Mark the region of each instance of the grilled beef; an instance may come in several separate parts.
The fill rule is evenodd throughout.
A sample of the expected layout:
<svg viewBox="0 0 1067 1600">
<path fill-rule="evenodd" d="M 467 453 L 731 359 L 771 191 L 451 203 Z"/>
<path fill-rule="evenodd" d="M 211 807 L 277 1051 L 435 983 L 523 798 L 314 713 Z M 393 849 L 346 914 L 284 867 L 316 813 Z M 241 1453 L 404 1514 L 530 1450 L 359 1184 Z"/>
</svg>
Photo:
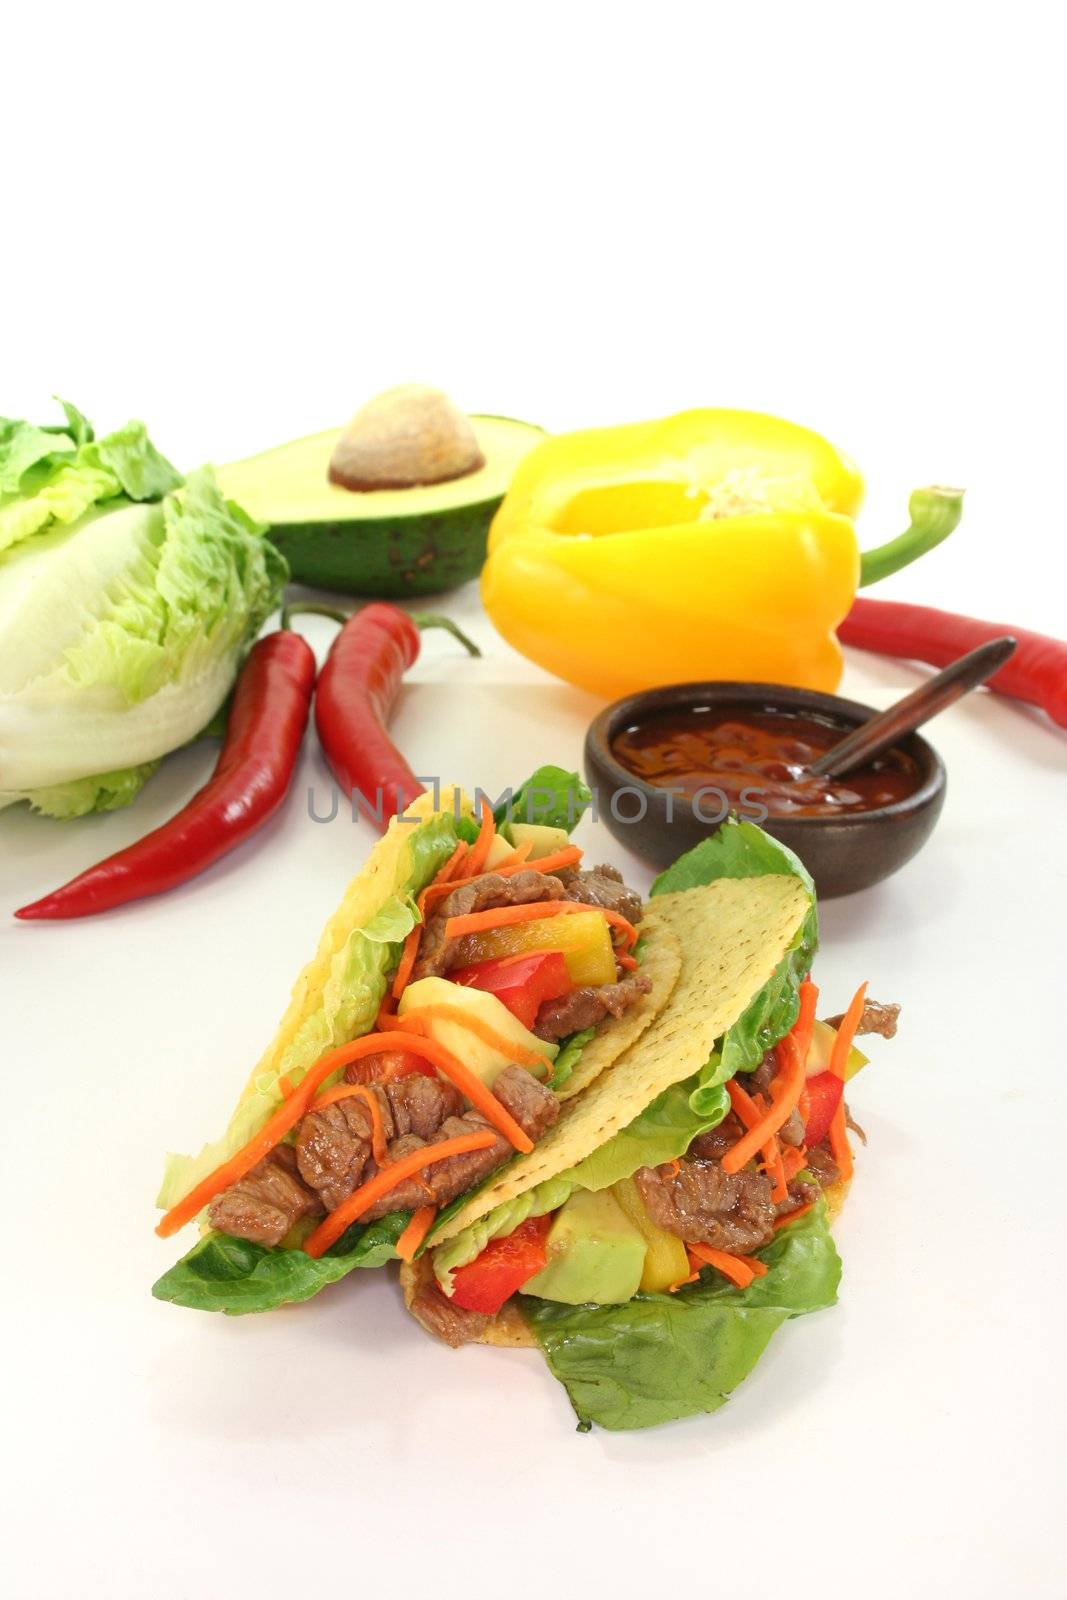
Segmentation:
<svg viewBox="0 0 1067 1600">
<path fill-rule="evenodd" d="M 507 877 L 491 872 L 455 889 L 443 899 L 427 919 L 419 944 L 419 955 L 412 972 L 412 982 L 430 976 L 443 976 L 453 967 L 474 959 L 465 939 L 447 939 L 444 928 L 450 918 L 503 907 L 565 898 L 564 888 L 559 878 L 532 870 L 524 870 Z"/>
<path fill-rule="evenodd" d="M 866 1000 L 856 1032 L 861 1035 L 876 1034 L 886 1039 L 895 1037 L 899 1015 L 901 1008 L 898 1003 L 882 1003 L 872 1000 Z M 844 1013 L 825 1020 L 834 1028 L 839 1028 L 844 1018 Z"/>
<path fill-rule="evenodd" d="M 321 1214 L 322 1206 L 317 1196 L 305 1186 L 298 1175 L 296 1155 L 292 1147 L 283 1144 L 276 1147 L 253 1169 L 212 1201 L 208 1214 L 212 1227 L 229 1235 L 269 1246 L 278 1245 L 295 1223 L 304 1216 Z"/>
<path fill-rule="evenodd" d="M 619 1017 L 644 994 L 651 990 L 651 980 L 638 974 L 632 974 L 613 984 L 579 987 L 560 999 L 544 1002 L 538 1011 L 533 1030 L 541 1039 L 554 1041 L 597 1025 L 608 1015 Z"/>
<path fill-rule="evenodd" d="M 429 1256 L 423 1256 L 413 1263 L 411 1272 L 415 1281 L 409 1292 L 408 1306 L 412 1314 L 426 1330 L 453 1348 L 478 1340 L 491 1320 L 487 1315 L 462 1308 L 446 1297 L 437 1283 Z"/>
<path fill-rule="evenodd" d="M 643 908 L 640 896 L 625 885 L 619 872 L 612 866 L 603 865 L 587 870 L 563 869 L 558 876 L 564 887 L 566 897 L 573 901 L 614 911 L 635 925 L 641 920 Z"/>
<path fill-rule="evenodd" d="M 748 1254 L 772 1239 L 776 1210 L 771 1198 L 771 1183 L 763 1174 L 746 1170 L 733 1175 L 725 1173 L 718 1161 L 683 1160 L 675 1172 L 673 1164 L 639 1169 L 633 1176 L 652 1221 L 690 1243 L 702 1243 L 731 1252 Z"/>
</svg>

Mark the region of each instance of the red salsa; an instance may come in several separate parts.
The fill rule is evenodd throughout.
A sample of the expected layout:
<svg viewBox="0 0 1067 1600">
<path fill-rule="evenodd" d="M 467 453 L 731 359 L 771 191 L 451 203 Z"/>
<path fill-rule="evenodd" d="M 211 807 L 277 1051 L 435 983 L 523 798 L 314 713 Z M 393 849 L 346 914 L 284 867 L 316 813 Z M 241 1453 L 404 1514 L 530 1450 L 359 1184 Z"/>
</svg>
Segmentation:
<svg viewBox="0 0 1067 1600">
<path fill-rule="evenodd" d="M 915 761 L 902 750 L 893 748 L 841 778 L 812 777 L 809 765 L 845 737 L 852 727 L 809 713 L 739 708 L 731 711 L 697 706 L 669 710 L 624 729 L 612 739 L 611 750 L 617 761 L 648 784 L 676 791 L 681 798 L 691 800 L 702 791 L 721 791 L 732 806 L 765 807 L 769 815 L 822 817 L 868 811 L 901 801 L 917 790 L 921 778 Z"/>
</svg>

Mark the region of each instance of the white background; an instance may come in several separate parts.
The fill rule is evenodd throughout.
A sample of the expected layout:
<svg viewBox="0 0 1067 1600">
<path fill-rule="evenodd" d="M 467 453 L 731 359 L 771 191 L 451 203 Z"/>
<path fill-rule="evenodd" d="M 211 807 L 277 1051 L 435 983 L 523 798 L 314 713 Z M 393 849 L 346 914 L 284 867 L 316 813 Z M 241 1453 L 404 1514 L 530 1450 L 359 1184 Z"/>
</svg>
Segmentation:
<svg viewBox="0 0 1067 1600">
<path fill-rule="evenodd" d="M 576 1437 L 564 1397 L 533 1355 L 436 1349 L 405 1318 L 383 1272 L 266 1319 L 203 1319 L 151 1301 L 147 1288 L 175 1253 L 150 1232 L 160 1155 L 217 1132 L 369 834 L 309 823 L 303 797 L 323 769 L 310 740 L 291 806 L 260 840 L 184 891 L 86 924 L 0 928 L 5 1099 L 7 1585 L 21 1596 L 285 1596 L 309 1588 L 439 1595 L 700 1592 L 1062 1596 L 1063 1038 L 1066 741 L 1039 718 L 981 695 L 945 717 L 934 736 L 951 769 L 947 812 L 925 855 L 879 891 L 827 906 L 818 975 L 835 1010 L 861 977 L 905 1006 L 905 1026 L 856 1088 L 855 1107 L 872 1137 L 839 1235 L 847 1270 L 839 1309 L 785 1329 L 752 1380 L 721 1413 L 642 1435 Z M 58 391 L 107 427 L 137 413 L 180 464 L 227 459 L 339 421 L 373 390 L 407 378 L 443 383 L 463 404 L 561 427 L 639 418 L 698 403 L 754 406 L 809 422 L 853 453 L 869 479 L 864 543 L 903 527 L 908 490 L 930 480 L 968 486 L 966 520 L 953 540 L 884 591 L 1064 634 L 1062 62 L 1048 6 L 250 6 L 34 7 L 3 26 L 0 410 L 38 417 Z M 431 637 L 395 723 L 416 768 L 503 786 L 541 758 L 576 764 L 593 701 L 546 679 L 495 642 L 472 587 L 449 604 L 480 633 L 488 658 L 472 665 Z M 207 775 L 210 747 L 175 756 L 130 812 L 65 826 L 9 811 L 0 817 L 2 914 L 163 819 Z M 853 656 L 842 690 L 883 705 L 919 679 L 913 668 Z"/>
</svg>

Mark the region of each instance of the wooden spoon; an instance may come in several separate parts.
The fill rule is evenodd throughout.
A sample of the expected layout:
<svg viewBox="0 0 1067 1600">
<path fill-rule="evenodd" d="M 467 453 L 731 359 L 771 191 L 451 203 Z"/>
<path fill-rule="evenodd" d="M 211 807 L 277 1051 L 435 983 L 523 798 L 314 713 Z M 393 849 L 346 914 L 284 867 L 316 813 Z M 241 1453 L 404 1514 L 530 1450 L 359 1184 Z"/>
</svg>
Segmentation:
<svg viewBox="0 0 1067 1600">
<path fill-rule="evenodd" d="M 841 777 L 886 750 L 989 678 L 1005 664 L 1016 648 L 1016 639 L 1003 635 L 980 646 L 959 659 L 888 709 L 857 728 L 813 763 L 808 770 L 817 777 Z"/>
</svg>

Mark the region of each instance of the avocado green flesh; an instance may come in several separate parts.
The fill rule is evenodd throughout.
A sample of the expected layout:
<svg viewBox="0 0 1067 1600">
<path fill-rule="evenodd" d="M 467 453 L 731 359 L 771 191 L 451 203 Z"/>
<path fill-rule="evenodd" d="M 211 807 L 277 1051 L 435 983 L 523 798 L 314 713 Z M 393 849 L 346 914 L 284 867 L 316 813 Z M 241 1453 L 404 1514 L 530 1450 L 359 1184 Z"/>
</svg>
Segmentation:
<svg viewBox="0 0 1067 1600">
<path fill-rule="evenodd" d="M 288 559 L 293 580 L 344 593 L 394 598 L 436 593 L 474 577 L 485 560 L 488 529 L 519 462 L 545 435 L 535 426 L 512 419 L 476 416 L 471 419 L 486 463 L 475 472 L 443 483 L 373 491 L 351 491 L 329 481 L 329 462 L 341 431 L 337 429 L 304 438 L 221 468 L 217 473 L 222 491 L 270 529 L 271 540 Z"/>
<path fill-rule="evenodd" d="M 646 1240 L 628 1218 L 609 1190 L 594 1192 L 577 1189 L 558 1212 L 547 1238 L 547 1265 L 523 1285 L 523 1293 L 572 1305 L 626 1303 L 638 1292 L 646 1254 Z"/>
</svg>

